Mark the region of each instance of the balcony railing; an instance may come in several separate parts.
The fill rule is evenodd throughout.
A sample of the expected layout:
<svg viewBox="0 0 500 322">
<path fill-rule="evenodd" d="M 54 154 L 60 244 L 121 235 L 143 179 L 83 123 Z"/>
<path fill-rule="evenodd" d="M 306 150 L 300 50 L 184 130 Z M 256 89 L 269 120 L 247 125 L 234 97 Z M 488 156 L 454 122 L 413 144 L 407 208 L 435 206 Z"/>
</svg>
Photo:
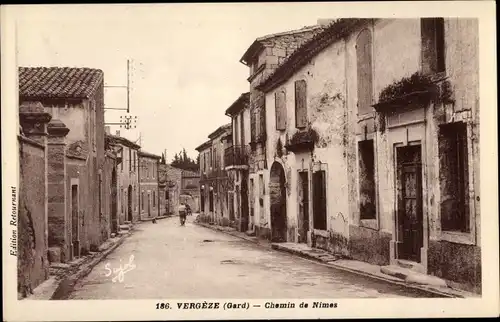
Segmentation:
<svg viewBox="0 0 500 322">
<path fill-rule="evenodd" d="M 249 146 L 245 145 L 241 146 L 242 145 L 235 145 L 225 149 L 224 154 L 224 163 L 226 167 L 233 166 L 235 166 L 248 165 L 249 150 L 250 152 Z"/>
</svg>

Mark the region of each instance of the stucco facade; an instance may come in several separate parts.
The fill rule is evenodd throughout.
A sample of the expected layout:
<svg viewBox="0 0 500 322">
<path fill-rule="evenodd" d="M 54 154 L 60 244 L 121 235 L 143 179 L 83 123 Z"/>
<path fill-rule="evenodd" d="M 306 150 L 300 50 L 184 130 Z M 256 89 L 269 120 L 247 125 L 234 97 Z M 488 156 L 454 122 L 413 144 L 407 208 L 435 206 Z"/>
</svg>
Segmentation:
<svg viewBox="0 0 500 322">
<path fill-rule="evenodd" d="M 160 210 L 160 199 L 158 185 L 158 175 L 160 156 L 159 156 L 142 151 L 138 151 L 139 163 L 139 199 L 140 219 L 154 218 L 161 215 Z"/>
<path fill-rule="evenodd" d="M 224 160 L 224 151 L 232 145 L 231 124 L 226 124 L 217 129 L 209 135 L 209 140 L 195 149 L 200 153 L 200 213 L 210 216 L 212 222 L 221 223 L 223 219 L 228 222 L 233 222 L 233 225 L 238 226 L 240 219 L 230 209 L 231 205 L 229 200 L 233 186 L 233 182 L 229 177 L 225 169 Z"/>
<path fill-rule="evenodd" d="M 284 74 L 285 65 L 265 86 L 266 98 L 267 163 L 277 176 L 263 174 L 264 186 L 270 186 L 270 197 L 264 197 L 265 216 L 258 216 L 261 225 L 271 222 L 271 235 L 276 234 L 286 241 L 306 242 L 310 245 L 380 265 L 403 265 L 417 271 L 438 276 L 465 288 L 477 291 L 480 287 L 479 169 L 478 28 L 476 19 L 363 19 L 351 24 L 347 32 L 332 38 L 305 63 L 300 64 L 291 74 L 279 80 L 279 73 Z M 430 76 L 441 96 L 422 103 L 383 102 L 381 98 L 391 85 L 417 73 Z M 314 173 L 324 171 L 325 181 L 324 186 L 326 221 L 325 229 L 317 229 L 317 217 L 322 207 L 315 208 L 315 190 L 321 190 L 311 181 Z M 296 115 L 297 81 L 306 81 L 307 124 L 298 130 Z M 295 133 L 315 131 L 314 145 L 297 145 Z M 455 128 L 463 128 L 464 152 L 456 152 L 449 144 L 460 134 L 452 134 Z M 286 222 L 278 221 L 275 225 L 285 225 L 285 232 L 273 231 L 273 209 L 277 209 Z M 445 219 L 443 210 L 449 218 L 454 212 L 450 206 L 466 213 L 463 218 Z M 452 153 L 459 153 L 463 164 L 458 166 L 450 160 Z M 284 95 L 284 110 L 278 109 L 277 95 Z M 308 207 L 308 228 L 304 230 L 304 205 Z M 410 227 L 404 217 L 415 214 Z M 320 46 L 319 40 L 308 47 Z M 401 208 L 406 204 L 416 208 Z M 457 184 L 456 176 L 463 178 Z M 457 196 L 460 189 L 464 197 Z M 310 181 L 304 187 L 303 180 Z"/>
</svg>

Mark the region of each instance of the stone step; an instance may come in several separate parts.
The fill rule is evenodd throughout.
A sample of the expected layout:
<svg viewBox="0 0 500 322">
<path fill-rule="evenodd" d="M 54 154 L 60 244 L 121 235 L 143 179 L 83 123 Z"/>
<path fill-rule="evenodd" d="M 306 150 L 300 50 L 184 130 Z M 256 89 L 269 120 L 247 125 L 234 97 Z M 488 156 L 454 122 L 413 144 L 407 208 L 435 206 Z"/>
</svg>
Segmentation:
<svg viewBox="0 0 500 322">
<path fill-rule="evenodd" d="M 128 225 L 121 225 L 119 226 L 120 230 L 130 230 L 130 226 Z"/>
<path fill-rule="evenodd" d="M 398 265 L 389 265 L 381 267 L 380 271 L 385 274 L 391 276 L 396 277 L 408 283 L 412 283 L 416 284 L 427 285 L 442 287 L 447 287 L 446 281 L 440 278 L 433 276 L 420 273 L 415 271 L 411 269 L 405 268 Z"/>
</svg>

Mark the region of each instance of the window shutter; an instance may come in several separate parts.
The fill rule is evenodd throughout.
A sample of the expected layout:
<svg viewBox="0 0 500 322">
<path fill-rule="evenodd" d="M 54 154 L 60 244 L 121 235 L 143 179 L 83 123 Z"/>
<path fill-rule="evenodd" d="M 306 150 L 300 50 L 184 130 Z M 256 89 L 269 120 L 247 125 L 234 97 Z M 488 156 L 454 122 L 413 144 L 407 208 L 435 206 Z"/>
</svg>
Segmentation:
<svg viewBox="0 0 500 322">
<path fill-rule="evenodd" d="M 371 35 L 369 30 L 366 29 L 361 31 L 358 37 L 356 45 L 357 65 L 357 83 L 358 87 L 357 91 L 358 99 L 358 114 L 364 114 L 370 112 L 372 103 L 372 53 L 371 49 L 372 45 Z"/>
<path fill-rule="evenodd" d="M 265 106 L 261 106 L 260 113 L 259 122 L 260 120 L 260 129 L 259 134 L 260 138 L 261 138 L 265 137 L 266 133 L 266 125 L 265 110 Z"/>
<path fill-rule="evenodd" d="M 251 141 L 254 142 L 255 142 L 256 136 L 256 115 L 254 110 L 253 109 L 250 113 L 251 119 Z"/>
<path fill-rule="evenodd" d="M 307 121 L 307 84 L 305 80 L 299 80 L 295 82 L 295 108 L 296 128 L 302 128 L 306 127 Z"/>
<path fill-rule="evenodd" d="M 286 92 L 283 90 L 281 90 L 275 93 L 275 99 L 276 121 L 276 129 L 279 130 L 285 130 L 286 128 Z"/>
</svg>

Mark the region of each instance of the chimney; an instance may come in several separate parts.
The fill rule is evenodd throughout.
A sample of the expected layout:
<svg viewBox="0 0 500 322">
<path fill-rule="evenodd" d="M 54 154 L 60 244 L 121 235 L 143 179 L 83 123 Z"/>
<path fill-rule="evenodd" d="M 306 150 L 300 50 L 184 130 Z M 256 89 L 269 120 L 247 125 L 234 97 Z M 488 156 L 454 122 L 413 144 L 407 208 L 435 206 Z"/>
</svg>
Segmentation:
<svg viewBox="0 0 500 322">
<path fill-rule="evenodd" d="M 337 20 L 338 19 L 333 19 L 319 18 L 321 19 L 317 19 L 317 25 L 325 27 L 326 26 L 327 26 Z"/>
<path fill-rule="evenodd" d="M 110 135 L 111 131 L 110 128 L 110 126 L 105 126 L 105 134 Z"/>
<path fill-rule="evenodd" d="M 116 136 L 120 136 L 120 130 L 116 130 Z"/>
</svg>

